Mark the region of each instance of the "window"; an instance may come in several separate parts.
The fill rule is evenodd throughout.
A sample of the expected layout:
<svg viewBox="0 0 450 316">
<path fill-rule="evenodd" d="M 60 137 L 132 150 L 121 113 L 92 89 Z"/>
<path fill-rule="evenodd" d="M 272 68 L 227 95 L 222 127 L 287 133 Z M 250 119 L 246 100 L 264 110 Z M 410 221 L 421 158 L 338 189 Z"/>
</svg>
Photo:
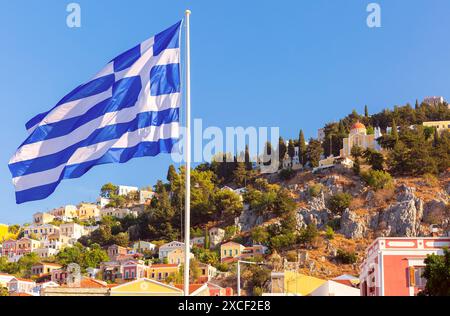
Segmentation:
<svg viewBox="0 0 450 316">
<path fill-rule="evenodd" d="M 414 287 L 424 287 L 426 283 L 426 279 L 423 277 L 422 276 L 424 272 L 424 267 L 409 267 L 409 286 Z"/>
</svg>

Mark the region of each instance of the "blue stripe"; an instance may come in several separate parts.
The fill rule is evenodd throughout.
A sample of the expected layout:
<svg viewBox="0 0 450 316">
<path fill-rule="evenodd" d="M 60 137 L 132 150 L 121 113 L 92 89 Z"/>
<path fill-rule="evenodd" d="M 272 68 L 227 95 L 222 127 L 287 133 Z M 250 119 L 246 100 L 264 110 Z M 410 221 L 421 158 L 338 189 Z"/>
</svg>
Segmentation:
<svg viewBox="0 0 450 316">
<path fill-rule="evenodd" d="M 25 161 L 18 162 L 8 165 L 13 177 L 16 177 L 52 169 L 68 161 L 75 151 L 79 148 L 84 147 L 106 141 L 120 138 L 124 133 L 151 126 L 159 126 L 163 124 L 167 124 L 179 121 L 179 108 L 172 108 L 166 110 L 160 111 L 139 113 L 135 119 L 129 122 L 107 126 L 103 128 L 95 130 L 89 137 L 57 153 Z"/>
<path fill-rule="evenodd" d="M 123 53 L 117 57 L 113 59 L 114 65 L 114 71 L 116 72 L 121 71 L 128 68 L 136 62 L 141 56 L 141 46 L 139 45 Z"/>
<path fill-rule="evenodd" d="M 153 48 L 153 56 L 157 56 L 166 49 L 179 48 L 179 32 L 181 27 L 182 21 L 180 21 L 169 28 L 158 34 L 153 38 L 155 38 Z"/>
<path fill-rule="evenodd" d="M 117 82 L 113 86 L 112 98 L 109 98 L 99 103 L 90 109 L 83 115 L 40 126 L 27 138 L 21 146 L 66 135 L 83 125 L 107 113 L 118 111 L 122 109 L 134 106 L 138 99 L 142 86 L 140 77 L 133 77 L 125 78 Z"/>
<path fill-rule="evenodd" d="M 161 65 L 155 66 L 151 69 L 150 74 L 150 81 L 151 85 L 150 90 L 151 95 L 155 96 L 174 93 L 180 92 L 181 83 L 180 82 L 180 64 L 168 64 L 166 65 Z"/>
<path fill-rule="evenodd" d="M 28 121 L 25 125 L 27 130 L 29 129 L 42 121 L 49 112 L 53 111 L 57 107 L 62 104 L 73 101 L 81 99 L 98 94 L 107 90 L 114 84 L 115 78 L 114 74 L 104 76 L 93 80 L 78 87 L 73 90 L 62 99 L 50 110 L 46 112 L 39 114 Z"/>
<path fill-rule="evenodd" d="M 43 120 L 47 114 L 51 111 L 46 111 L 48 112 L 41 113 L 37 115 L 28 121 L 25 125 L 27 130 L 31 128 Z"/>
<path fill-rule="evenodd" d="M 103 156 L 99 159 L 79 164 L 66 167 L 61 174 L 60 178 L 57 182 L 21 191 L 16 192 L 16 200 L 17 204 L 25 203 L 25 202 L 44 199 L 54 192 L 59 183 L 64 179 L 68 179 L 79 178 L 92 168 L 97 165 L 113 163 L 124 163 L 133 158 L 148 156 L 155 156 L 161 153 L 171 153 L 173 147 L 179 139 L 162 139 L 155 142 L 143 142 L 132 148 L 118 149 L 111 149 Z"/>
</svg>

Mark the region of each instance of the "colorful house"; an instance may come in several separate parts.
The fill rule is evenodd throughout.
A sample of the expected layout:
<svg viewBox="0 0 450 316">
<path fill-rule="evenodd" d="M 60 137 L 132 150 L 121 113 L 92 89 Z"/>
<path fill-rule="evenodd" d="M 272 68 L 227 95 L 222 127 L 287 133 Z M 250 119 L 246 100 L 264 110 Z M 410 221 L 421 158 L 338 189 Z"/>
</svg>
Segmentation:
<svg viewBox="0 0 450 316">
<path fill-rule="evenodd" d="M 58 269 L 56 270 L 52 270 L 51 273 L 51 281 L 60 284 L 65 284 L 67 279 L 67 271 L 63 269 Z"/>
<path fill-rule="evenodd" d="M 32 295 L 34 294 L 34 288 L 36 287 L 36 283 L 34 281 L 27 279 L 20 278 L 14 277 L 14 278 L 10 280 L 7 284 L 8 291 L 11 293 L 24 293 Z"/>
<path fill-rule="evenodd" d="M 185 260 L 185 250 L 183 249 L 175 249 L 167 253 L 167 262 L 170 264 L 183 264 Z M 194 256 L 191 252 L 190 255 L 191 260 Z"/>
<path fill-rule="evenodd" d="M 224 288 L 216 284 L 209 282 L 208 281 L 207 285 L 209 289 L 210 295 L 211 296 L 233 296 L 233 289 L 230 287 L 228 287 Z"/>
<path fill-rule="evenodd" d="M 152 264 L 148 269 L 148 278 L 153 280 L 162 281 L 166 279 L 170 276 L 178 273 L 180 268 L 180 264 Z"/>
<path fill-rule="evenodd" d="M 129 281 L 147 277 L 147 273 L 148 267 L 143 260 L 131 260 L 122 264 L 123 276 L 123 280 Z"/>
<path fill-rule="evenodd" d="M 223 260 L 227 258 L 240 258 L 245 248 L 244 246 L 238 243 L 230 241 L 221 245 L 220 249 L 221 255 L 221 260 Z"/>
<path fill-rule="evenodd" d="M 77 216 L 79 220 L 84 221 L 93 220 L 99 217 L 100 215 L 100 211 L 97 206 L 96 204 L 85 203 L 81 203 L 78 207 Z"/>
<path fill-rule="evenodd" d="M 360 284 L 361 296 L 414 296 L 424 289 L 426 283 L 426 279 L 422 277 L 425 266 L 424 261 L 427 255 L 435 254 L 439 255 L 443 255 L 443 247 L 450 247 L 450 237 L 431 237 L 427 238 L 419 237 L 395 237 L 389 238 L 377 238 L 367 249 L 365 261 L 360 265 Z"/>
<path fill-rule="evenodd" d="M 198 279 L 198 282 L 203 283 L 205 283 L 209 281 L 217 275 L 217 269 L 211 265 L 209 264 L 205 264 L 200 262 L 199 261 L 198 266 L 200 273 L 200 275 Z"/>
<path fill-rule="evenodd" d="M 41 242 L 36 240 L 25 237 L 23 237 L 16 242 L 16 255 L 20 255 L 19 256 L 33 252 L 37 249 L 40 248 Z"/>
<path fill-rule="evenodd" d="M 31 274 L 39 277 L 47 274 L 51 274 L 52 271 L 61 269 L 62 267 L 63 266 L 59 264 L 42 262 L 31 267 Z"/>
<path fill-rule="evenodd" d="M 184 250 L 185 246 L 186 245 L 182 242 L 177 241 L 174 241 L 170 242 L 160 246 L 159 249 L 159 259 L 162 260 L 166 258 L 171 251 L 179 249 Z"/>
<path fill-rule="evenodd" d="M 2 287 L 7 288 L 8 284 L 14 277 L 13 275 L 8 274 L 4 273 L 0 273 L 0 287 Z"/>
<path fill-rule="evenodd" d="M 3 242 L 2 252 L 1 253 L 3 257 L 11 257 L 9 256 L 16 254 L 17 242 L 18 241 L 10 239 Z"/>
<path fill-rule="evenodd" d="M 55 220 L 55 216 L 51 214 L 43 212 L 39 212 L 34 214 L 33 215 L 33 224 L 36 225 L 42 225 L 50 223 L 54 220 Z"/>
<path fill-rule="evenodd" d="M 162 283 L 152 279 L 144 278 L 133 281 L 112 287 L 110 291 L 110 296 L 183 296 L 183 291 L 177 287 Z"/>
</svg>

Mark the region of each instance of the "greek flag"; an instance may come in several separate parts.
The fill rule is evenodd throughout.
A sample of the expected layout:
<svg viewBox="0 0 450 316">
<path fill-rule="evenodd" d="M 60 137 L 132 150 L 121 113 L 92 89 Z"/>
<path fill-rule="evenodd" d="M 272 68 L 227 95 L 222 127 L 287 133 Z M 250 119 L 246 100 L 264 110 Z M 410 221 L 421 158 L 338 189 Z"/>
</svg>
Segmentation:
<svg viewBox="0 0 450 316">
<path fill-rule="evenodd" d="M 133 158 L 147 156 L 155 156 L 161 153 L 170 153 L 179 136 L 179 109 L 181 100 L 180 55 L 180 32 L 182 20 L 166 30 L 145 41 L 115 58 L 90 81 L 79 86 L 67 95 L 50 111 L 37 115 L 26 124 L 29 135 L 9 161 L 9 166 L 16 192 L 16 200 L 18 204 L 30 201 L 44 199 L 54 192 L 61 180 L 80 177 L 95 165 L 110 163 L 124 163 Z"/>
</svg>

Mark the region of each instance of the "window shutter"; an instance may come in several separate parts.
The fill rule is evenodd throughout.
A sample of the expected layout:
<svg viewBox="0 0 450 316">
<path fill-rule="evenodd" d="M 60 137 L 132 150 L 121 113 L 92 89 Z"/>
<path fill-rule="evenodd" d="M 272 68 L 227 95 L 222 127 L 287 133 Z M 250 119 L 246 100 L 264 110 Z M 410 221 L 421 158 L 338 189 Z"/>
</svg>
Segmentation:
<svg viewBox="0 0 450 316">
<path fill-rule="evenodd" d="M 411 287 L 415 287 L 416 285 L 415 275 L 415 271 L 414 267 L 409 267 L 409 284 Z"/>
</svg>

